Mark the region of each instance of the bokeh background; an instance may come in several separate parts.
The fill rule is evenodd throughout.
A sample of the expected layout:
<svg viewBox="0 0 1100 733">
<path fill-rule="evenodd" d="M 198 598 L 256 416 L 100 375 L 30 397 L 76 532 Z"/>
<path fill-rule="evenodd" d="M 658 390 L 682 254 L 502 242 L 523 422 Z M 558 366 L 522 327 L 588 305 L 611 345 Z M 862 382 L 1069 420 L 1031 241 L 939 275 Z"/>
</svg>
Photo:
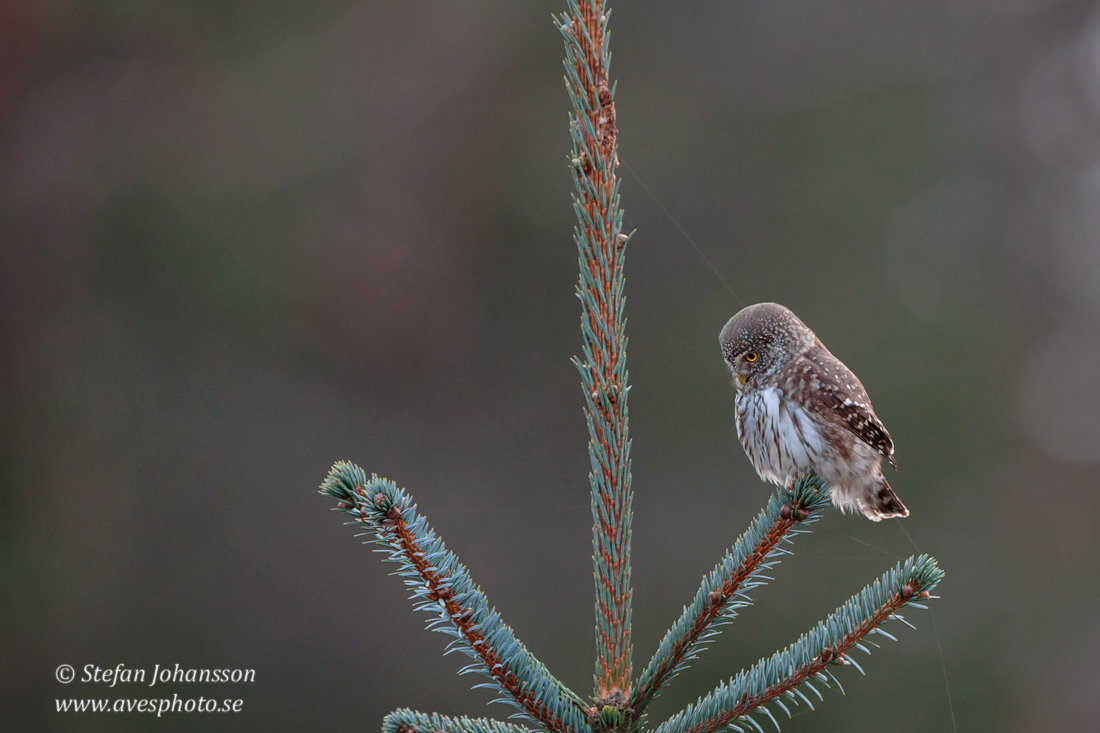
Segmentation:
<svg viewBox="0 0 1100 733">
<path fill-rule="evenodd" d="M 586 443 L 578 378 L 568 360 L 580 347 L 561 46 L 547 2 L 43 2 L 0 5 L 0 726 L 7 730 L 373 730 L 394 707 L 504 717 L 434 634 L 411 612 L 403 586 L 315 492 L 333 460 L 350 459 L 405 486 L 531 650 L 574 690 L 589 692 L 594 656 Z M 869 676 L 843 675 L 846 690 L 784 726 L 787 731 L 951 731 L 1030 731 L 1090 731 L 1100 715 L 1100 540 L 1100 10 L 1085 0 L 721 2 L 617 4 L 612 38 L 627 226 L 637 229 L 627 261 L 634 480 L 635 670 L 642 667 L 681 605 L 769 495 L 735 442 L 732 398 L 716 335 L 740 304 L 770 299 L 790 305 L 862 379 L 897 443 L 901 471 L 891 479 L 913 516 L 879 525 L 831 511 L 711 651 L 650 708 L 658 720 L 799 634 L 915 547 L 934 554 L 948 573 L 933 611 L 863 664 Z M 54 681 L 58 664 L 255 668 L 254 685 L 107 688 Z M 162 693 L 244 698 L 240 715 L 57 715 L 55 697 L 152 697 Z"/>
</svg>

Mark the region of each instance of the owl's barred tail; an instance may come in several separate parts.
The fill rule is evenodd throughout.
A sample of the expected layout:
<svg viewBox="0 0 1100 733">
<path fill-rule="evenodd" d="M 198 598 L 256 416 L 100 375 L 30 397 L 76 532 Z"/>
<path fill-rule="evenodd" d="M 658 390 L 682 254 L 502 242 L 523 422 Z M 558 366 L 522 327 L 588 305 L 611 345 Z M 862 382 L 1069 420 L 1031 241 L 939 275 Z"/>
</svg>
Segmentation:
<svg viewBox="0 0 1100 733">
<path fill-rule="evenodd" d="M 885 478 L 882 478 L 881 483 L 869 491 L 861 502 L 860 509 L 867 518 L 877 522 L 885 518 L 907 517 L 910 513 L 889 485 Z"/>
</svg>

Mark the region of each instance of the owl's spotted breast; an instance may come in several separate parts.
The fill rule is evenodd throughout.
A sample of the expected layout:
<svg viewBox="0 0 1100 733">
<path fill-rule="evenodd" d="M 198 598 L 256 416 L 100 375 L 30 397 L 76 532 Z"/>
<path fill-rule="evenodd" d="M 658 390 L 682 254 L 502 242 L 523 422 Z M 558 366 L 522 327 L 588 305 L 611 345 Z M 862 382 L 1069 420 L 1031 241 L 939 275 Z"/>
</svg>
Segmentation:
<svg viewBox="0 0 1100 733">
<path fill-rule="evenodd" d="M 800 473 L 811 470 L 822 461 L 830 448 L 822 435 L 820 420 L 796 405 L 791 405 L 778 387 L 768 388 L 739 393 L 736 401 L 738 438 L 757 472 L 765 480 L 782 485 Z"/>
</svg>

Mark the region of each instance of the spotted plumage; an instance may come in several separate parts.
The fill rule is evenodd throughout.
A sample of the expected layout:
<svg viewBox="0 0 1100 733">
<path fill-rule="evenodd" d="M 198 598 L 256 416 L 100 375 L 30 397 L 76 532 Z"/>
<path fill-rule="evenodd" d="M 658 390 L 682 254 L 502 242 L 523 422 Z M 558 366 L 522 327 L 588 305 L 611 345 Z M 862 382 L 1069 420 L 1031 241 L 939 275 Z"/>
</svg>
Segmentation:
<svg viewBox="0 0 1100 733">
<path fill-rule="evenodd" d="M 896 470 L 893 441 L 874 411 L 861 381 L 788 309 L 775 303 L 761 303 L 742 309 L 723 328 L 719 341 L 736 390 L 737 436 L 761 479 L 786 486 L 799 474 L 812 471 L 827 482 L 834 505 L 843 511 L 859 511 L 872 520 L 908 516 L 908 511 L 893 491 L 879 468 L 884 456 Z"/>
</svg>

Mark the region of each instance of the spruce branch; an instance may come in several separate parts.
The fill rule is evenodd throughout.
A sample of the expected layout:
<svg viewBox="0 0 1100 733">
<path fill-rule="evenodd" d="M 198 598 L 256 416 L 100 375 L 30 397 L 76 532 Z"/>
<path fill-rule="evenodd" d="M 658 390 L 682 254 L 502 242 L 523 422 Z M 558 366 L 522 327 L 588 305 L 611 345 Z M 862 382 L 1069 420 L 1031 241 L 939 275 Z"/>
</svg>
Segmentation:
<svg viewBox="0 0 1100 733">
<path fill-rule="evenodd" d="M 705 576 L 693 600 L 666 634 L 654 655 L 640 676 L 630 705 L 640 711 L 661 691 L 664 685 L 683 670 L 720 632 L 720 628 L 733 620 L 741 608 L 751 605 L 752 601 L 747 592 L 766 583 L 769 579 L 764 573 L 779 563 L 783 554 L 788 554 L 782 545 L 789 544 L 794 536 L 809 533 L 805 526 L 818 520 L 829 499 L 827 487 L 817 476 L 801 476 L 793 483 L 791 491 L 781 487 L 771 496 L 767 505 L 709 574 Z"/>
<path fill-rule="evenodd" d="M 573 108 L 570 116 L 572 143 L 571 167 L 576 191 L 572 202 L 579 222 L 573 236 L 578 249 L 580 275 L 576 293 L 582 304 L 581 322 L 583 358 L 573 360 L 580 373 L 586 401 L 585 414 L 589 437 L 591 502 L 593 515 L 593 557 L 596 592 L 596 626 L 597 656 L 595 672 L 596 701 L 617 701 L 628 695 L 632 666 L 630 556 L 632 502 L 627 403 L 629 377 L 626 368 L 625 304 L 623 267 L 627 235 L 623 235 L 617 171 L 617 132 L 613 85 L 609 82 L 608 10 L 603 0 L 567 0 L 567 12 L 555 20 L 565 42 L 565 84 Z"/>
<path fill-rule="evenodd" d="M 427 714 L 402 708 L 392 712 L 383 719 L 382 733 L 531 733 L 530 729 L 517 725 L 484 718 L 452 717 L 435 713 Z"/>
<path fill-rule="evenodd" d="M 824 699 L 811 682 L 816 680 L 829 687 L 830 679 L 839 684 L 829 668 L 833 666 L 853 666 L 862 673 L 862 668 L 847 654 L 853 647 L 870 654 L 864 642 L 872 632 L 894 639 L 879 627 L 890 619 L 904 620 L 896 612 L 906 606 L 926 608 L 917 601 L 929 597 L 929 593 L 942 579 L 944 574 L 932 557 L 921 555 L 901 562 L 865 588 L 787 648 L 741 672 L 656 728 L 655 733 L 710 733 L 727 726 L 734 730 L 745 730 L 750 725 L 762 731 L 757 721 L 750 717 L 753 712 L 776 720 L 766 704 L 774 703 L 790 717 L 791 713 L 781 698 L 794 705 L 800 701 L 813 708 L 812 702 L 799 688 L 806 685 L 819 699 Z"/>
<path fill-rule="evenodd" d="M 554 733 L 581 733 L 587 730 L 581 699 L 556 680 L 536 658 L 522 645 L 470 577 L 468 571 L 429 526 L 406 491 L 397 487 L 393 482 L 374 475 L 368 480 L 362 469 L 348 462 L 337 462 L 321 485 L 320 493 L 338 499 L 338 509 L 374 534 L 370 542 L 380 545 L 388 560 L 400 565 L 395 574 L 402 576 L 410 590 L 415 609 L 435 616 L 426 626 L 454 637 L 446 652 L 459 651 L 474 660 L 459 673 L 477 672 L 490 680 L 474 687 L 490 687 L 501 694 L 495 701 L 513 705 L 521 716 Z"/>
<path fill-rule="evenodd" d="M 400 708 L 384 718 L 382 733 L 638 733 L 647 707 L 669 681 L 682 671 L 751 600 L 749 592 L 771 580 L 765 573 L 777 565 L 795 536 L 806 533 L 829 500 L 825 485 L 815 475 L 799 477 L 789 489 L 780 489 L 700 585 L 694 598 L 665 636 L 636 683 L 632 682 L 631 483 L 624 261 L 629 236 L 623 234 L 619 192 L 615 87 L 609 80 L 609 11 L 604 0 L 566 0 L 567 11 L 554 19 L 565 45 L 565 85 L 570 100 L 571 170 L 576 191 L 572 198 L 579 272 L 576 294 L 581 304 L 582 354 L 572 359 L 581 376 L 588 436 L 597 648 L 593 698 L 589 703 L 566 688 L 522 645 L 460 563 L 430 527 L 405 490 L 348 462 L 337 462 L 321 486 L 321 494 L 338 499 L 337 509 L 363 528 L 408 586 L 415 609 L 432 615 L 427 628 L 450 635 L 446 653 L 457 651 L 473 660 L 460 673 L 476 672 L 487 679 L 477 686 L 491 689 L 535 729 L 483 718 L 450 717 Z M 822 697 L 813 683 L 837 682 L 832 666 L 860 666 L 850 656 L 852 648 L 868 652 L 870 633 L 894 638 L 880 628 L 907 606 L 915 607 L 944 576 L 932 558 L 923 555 L 898 564 L 781 652 L 757 662 L 657 727 L 653 733 L 711 733 L 723 727 L 763 730 L 753 715 L 775 718 L 770 705 L 791 715 L 788 705 L 813 704 L 803 689 Z"/>
</svg>

